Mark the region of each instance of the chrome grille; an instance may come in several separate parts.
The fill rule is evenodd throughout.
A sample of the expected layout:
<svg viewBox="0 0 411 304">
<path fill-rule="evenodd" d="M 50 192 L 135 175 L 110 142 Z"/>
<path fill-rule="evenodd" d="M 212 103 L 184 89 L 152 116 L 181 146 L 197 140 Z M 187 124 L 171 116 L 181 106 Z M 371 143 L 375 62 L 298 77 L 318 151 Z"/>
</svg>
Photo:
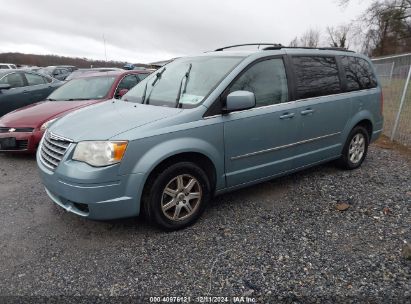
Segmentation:
<svg viewBox="0 0 411 304">
<path fill-rule="evenodd" d="M 50 169 L 53 170 L 58 166 L 64 155 L 71 143 L 72 142 L 68 139 L 61 137 L 50 132 L 47 132 L 44 136 L 40 152 L 40 158 L 43 164 Z"/>
<path fill-rule="evenodd" d="M 34 128 L 20 128 L 4 127 L 0 127 L 0 133 L 4 133 L 19 132 L 33 132 Z"/>
</svg>

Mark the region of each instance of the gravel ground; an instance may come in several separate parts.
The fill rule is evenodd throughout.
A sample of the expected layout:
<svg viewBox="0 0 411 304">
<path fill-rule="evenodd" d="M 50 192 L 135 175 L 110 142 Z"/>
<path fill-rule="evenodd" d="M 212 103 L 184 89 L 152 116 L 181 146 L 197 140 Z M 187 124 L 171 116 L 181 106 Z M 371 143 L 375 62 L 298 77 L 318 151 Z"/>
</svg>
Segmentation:
<svg viewBox="0 0 411 304">
<path fill-rule="evenodd" d="M 146 224 L 143 219 L 130 219 L 112 222 L 97 222 L 86 220 L 64 211 L 48 199 L 39 180 L 34 157 L 0 156 L 0 295 L 41 296 L 167 296 L 249 296 L 259 303 L 271 303 L 280 300 L 291 302 L 348 301 L 406 302 L 411 296 L 411 262 L 404 259 L 400 253 L 406 239 L 411 243 L 411 164 L 398 152 L 373 146 L 362 168 L 351 172 L 338 170 L 332 163 L 216 198 L 196 225 L 182 231 L 165 233 Z M 349 209 L 343 213 L 335 208 L 338 202 L 349 204 Z"/>
</svg>

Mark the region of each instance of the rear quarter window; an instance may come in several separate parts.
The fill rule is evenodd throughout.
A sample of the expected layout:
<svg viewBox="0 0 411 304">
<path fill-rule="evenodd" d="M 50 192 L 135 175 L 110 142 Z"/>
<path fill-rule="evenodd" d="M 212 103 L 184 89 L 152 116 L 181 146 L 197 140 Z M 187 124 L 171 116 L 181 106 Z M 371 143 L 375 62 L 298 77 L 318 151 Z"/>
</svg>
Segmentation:
<svg viewBox="0 0 411 304">
<path fill-rule="evenodd" d="M 303 99 L 328 95 L 336 94 L 341 92 L 341 88 L 338 68 L 335 57 L 317 56 L 296 56 L 292 58 L 296 79 L 296 90 L 298 99 Z"/>
<path fill-rule="evenodd" d="M 343 56 L 341 59 L 345 73 L 346 80 L 347 84 L 347 91 L 353 91 L 374 88 L 378 86 L 377 79 L 372 69 L 370 64 L 364 59 L 356 57 L 348 56 Z"/>
</svg>

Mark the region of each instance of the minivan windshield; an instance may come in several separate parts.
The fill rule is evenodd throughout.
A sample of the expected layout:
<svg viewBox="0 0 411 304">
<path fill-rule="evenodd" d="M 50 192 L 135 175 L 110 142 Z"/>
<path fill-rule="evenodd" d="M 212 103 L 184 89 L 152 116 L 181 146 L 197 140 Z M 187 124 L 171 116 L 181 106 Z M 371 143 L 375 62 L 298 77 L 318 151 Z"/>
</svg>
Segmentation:
<svg viewBox="0 0 411 304">
<path fill-rule="evenodd" d="M 116 78 L 115 76 L 107 76 L 103 77 L 93 77 L 73 79 L 54 91 L 46 100 L 53 101 L 61 101 L 82 100 L 101 99 L 105 98 L 114 82 Z"/>
<path fill-rule="evenodd" d="M 211 91 L 221 82 L 223 78 L 237 66 L 244 57 L 236 56 L 202 56 L 198 57 L 191 57 L 178 59 L 168 64 L 152 74 L 138 84 L 121 98 L 125 101 L 161 106 L 187 108 L 192 108 L 198 106 Z"/>
</svg>

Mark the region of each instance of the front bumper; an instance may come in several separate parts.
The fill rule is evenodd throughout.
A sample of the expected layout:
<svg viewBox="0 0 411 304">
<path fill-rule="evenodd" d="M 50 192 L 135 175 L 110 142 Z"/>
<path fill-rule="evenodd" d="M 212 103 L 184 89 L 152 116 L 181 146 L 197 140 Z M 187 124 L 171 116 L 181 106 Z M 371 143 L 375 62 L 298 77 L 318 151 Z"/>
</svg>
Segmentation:
<svg viewBox="0 0 411 304">
<path fill-rule="evenodd" d="M 96 220 L 105 220 L 132 217 L 138 215 L 140 210 L 140 199 L 142 191 L 144 174 L 140 174 L 118 175 L 118 165 L 100 168 L 95 168 L 81 162 L 73 161 L 67 159 L 67 154 L 70 155 L 72 151 L 67 151 L 66 155 L 54 172 L 44 166 L 37 154 L 37 163 L 40 170 L 40 175 L 49 197 L 58 205 L 68 211 L 76 214 L 80 216 Z"/>
<path fill-rule="evenodd" d="M 0 133 L 0 139 L 9 138 L 14 138 L 16 142 L 16 146 L 12 148 L 2 149 L 0 147 L 0 152 L 24 153 L 35 153 L 35 152 L 44 133 L 44 131 L 35 130 L 31 132 L 14 132 Z"/>
</svg>

